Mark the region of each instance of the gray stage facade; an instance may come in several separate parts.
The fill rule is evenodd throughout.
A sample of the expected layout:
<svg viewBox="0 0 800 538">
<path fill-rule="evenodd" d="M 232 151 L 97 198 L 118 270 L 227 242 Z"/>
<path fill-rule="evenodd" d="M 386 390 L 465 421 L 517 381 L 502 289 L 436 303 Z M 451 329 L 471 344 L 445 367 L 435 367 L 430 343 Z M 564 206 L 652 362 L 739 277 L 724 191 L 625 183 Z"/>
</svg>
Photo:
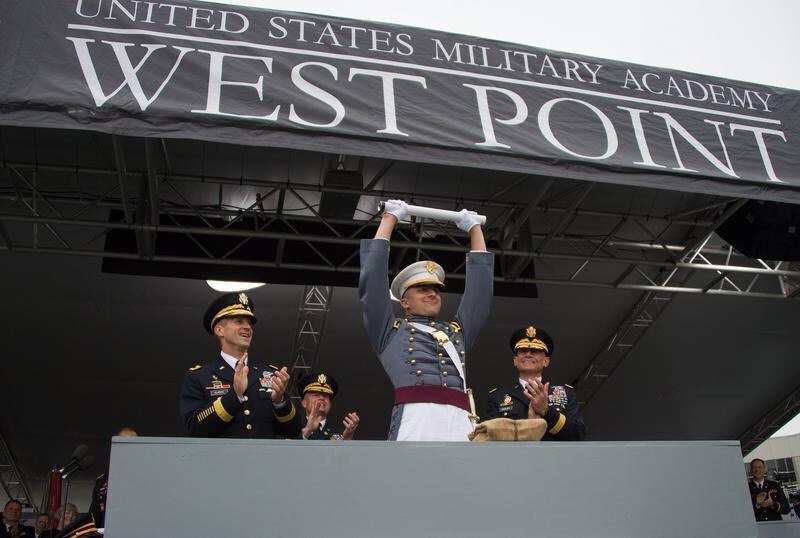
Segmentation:
<svg viewBox="0 0 800 538">
<path fill-rule="evenodd" d="M 361 441 L 341 442 L 273 440 L 237 440 L 115 437 L 112 446 L 106 534 L 114 538 L 138 538 L 157 528 L 158 535 L 176 538 L 257 536 L 261 537 L 306 538 L 312 536 L 347 537 L 460 537 L 526 536 L 699 538 L 703 537 L 752 538 L 758 535 L 741 466 L 741 452 L 738 442 L 722 441 L 697 442 L 469 443 L 426 443 Z"/>
</svg>

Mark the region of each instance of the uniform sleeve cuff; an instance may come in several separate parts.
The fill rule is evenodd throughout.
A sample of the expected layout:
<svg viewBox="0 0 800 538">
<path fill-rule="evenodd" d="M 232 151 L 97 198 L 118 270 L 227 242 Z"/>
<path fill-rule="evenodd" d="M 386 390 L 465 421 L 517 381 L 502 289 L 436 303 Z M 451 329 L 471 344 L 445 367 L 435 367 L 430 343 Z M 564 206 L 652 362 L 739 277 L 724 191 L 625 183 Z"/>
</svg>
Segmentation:
<svg viewBox="0 0 800 538">
<path fill-rule="evenodd" d="M 492 265 L 494 262 L 494 253 L 487 251 L 475 251 L 471 250 L 467 255 L 467 259 L 471 264 L 482 265 Z"/>
<path fill-rule="evenodd" d="M 366 251 L 389 252 L 390 241 L 384 238 L 376 238 L 372 239 L 361 239 L 361 248 Z"/>
<path fill-rule="evenodd" d="M 220 397 L 213 401 L 213 407 L 214 411 L 217 415 L 222 421 L 227 423 L 232 421 L 234 417 L 232 413 L 228 412 L 222 402 L 222 398 Z"/>
<path fill-rule="evenodd" d="M 562 429 L 566 422 L 566 417 L 563 413 L 558 413 L 558 418 L 554 426 L 553 426 L 547 431 L 554 435 L 558 434 Z"/>
<path fill-rule="evenodd" d="M 218 398 L 214 402 L 219 402 L 223 409 L 230 415 L 234 415 L 242 406 L 244 400 L 240 400 L 238 396 L 235 391 L 231 390 L 229 392 Z"/>
<path fill-rule="evenodd" d="M 284 423 L 291 421 L 296 415 L 296 411 L 294 405 L 289 401 L 289 405 L 281 408 L 274 408 L 273 412 L 276 418 L 279 422 Z M 287 411 L 285 414 L 282 412 Z"/>
</svg>

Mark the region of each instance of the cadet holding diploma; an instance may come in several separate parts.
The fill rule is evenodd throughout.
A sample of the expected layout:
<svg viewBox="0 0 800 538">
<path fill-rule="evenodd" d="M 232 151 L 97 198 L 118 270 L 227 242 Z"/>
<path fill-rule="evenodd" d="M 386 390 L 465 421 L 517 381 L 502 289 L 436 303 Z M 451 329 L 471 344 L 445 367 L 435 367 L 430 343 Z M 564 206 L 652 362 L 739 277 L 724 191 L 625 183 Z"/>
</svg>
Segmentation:
<svg viewBox="0 0 800 538">
<path fill-rule="evenodd" d="M 388 436 L 389 440 L 422 441 L 468 441 L 468 434 L 472 431 L 470 398 L 466 391 L 465 378 L 466 356 L 488 316 L 492 297 L 494 258 L 487 250 L 481 226 L 482 217 L 466 210 L 457 213 L 456 226 L 469 234 L 471 251 L 467 254 L 465 290 L 454 319 L 442 322 L 436 319 L 441 310 L 445 276 L 443 268 L 433 261 L 420 261 L 410 265 L 398 273 L 391 285 L 392 295 L 398 300 L 404 315 L 398 318 L 393 312 L 388 276 L 389 242 L 392 232 L 399 221 L 407 219 L 409 206 L 401 200 L 389 200 L 385 204 L 382 218 L 374 239 L 361 241 L 359 294 L 368 337 L 394 387 L 394 403 Z"/>
</svg>

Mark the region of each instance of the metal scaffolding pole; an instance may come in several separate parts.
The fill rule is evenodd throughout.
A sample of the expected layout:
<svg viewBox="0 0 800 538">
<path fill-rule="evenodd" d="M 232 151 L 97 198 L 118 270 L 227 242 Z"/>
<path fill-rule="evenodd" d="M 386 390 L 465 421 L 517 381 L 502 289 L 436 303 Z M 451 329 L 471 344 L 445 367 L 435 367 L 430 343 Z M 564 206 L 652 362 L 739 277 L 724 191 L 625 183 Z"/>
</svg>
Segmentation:
<svg viewBox="0 0 800 538">
<path fill-rule="evenodd" d="M 684 274 L 679 283 L 668 286 L 677 274 L 679 269 L 685 268 L 693 263 L 707 243 L 713 232 L 729 218 L 744 204 L 746 200 L 738 200 L 733 202 L 693 241 L 687 244 L 683 251 L 677 255 L 669 254 L 673 257 L 674 269 L 662 268 L 653 282 L 653 288 L 641 294 L 636 302 L 607 341 L 606 345 L 597 353 L 576 382 L 578 398 L 581 405 L 585 406 L 626 358 L 645 334 L 655 323 L 676 295 L 675 288 L 680 289 L 686 285 L 692 273 Z M 626 272 L 618 281 L 620 285 L 630 272 Z M 703 293 L 711 293 L 712 287 L 708 286 L 703 289 Z"/>
<path fill-rule="evenodd" d="M 743 455 L 745 456 L 756 448 L 763 442 L 769 438 L 787 422 L 796 416 L 800 411 L 800 385 L 785 398 L 764 415 L 752 426 L 739 437 L 740 442 Z"/>
<path fill-rule="evenodd" d="M 290 382 L 287 392 L 294 400 L 299 400 L 299 396 L 293 393 L 299 378 L 313 370 L 316 364 L 321 339 L 333 291 L 332 286 L 320 286 L 310 285 L 305 286 L 299 308 L 296 332 L 291 354 L 292 360 L 289 368 Z"/>
<path fill-rule="evenodd" d="M 8 499 L 17 499 L 23 506 L 32 508 L 36 513 L 40 510 L 33 499 L 29 489 L 20 471 L 4 437 L 0 431 L 0 483 Z"/>
</svg>

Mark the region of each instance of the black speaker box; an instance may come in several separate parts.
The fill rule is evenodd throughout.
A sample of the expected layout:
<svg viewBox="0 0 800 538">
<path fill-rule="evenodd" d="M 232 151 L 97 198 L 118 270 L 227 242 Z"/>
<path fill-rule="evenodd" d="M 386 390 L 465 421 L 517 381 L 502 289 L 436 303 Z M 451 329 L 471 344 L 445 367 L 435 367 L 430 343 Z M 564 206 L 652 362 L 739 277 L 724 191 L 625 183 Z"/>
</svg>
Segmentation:
<svg viewBox="0 0 800 538">
<path fill-rule="evenodd" d="M 339 192 L 323 192 L 321 197 L 319 209 L 319 214 L 324 217 L 329 217 L 350 219 L 354 217 L 355 210 L 358 204 L 360 197 L 360 191 L 363 187 L 363 178 L 361 174 L 355 171 L 339 170 L 331 170 L 326 173 L 324 180 L 324 185 L 330 187 L 355 190 L 355 193 Z"/>
<path fill-rule="evenodd" d="M 717 229 L 717 233 L 740 252 L 751 258 L 779 261 L 800 261 L 800 205 L 751 200 Z"/>
</svg>

